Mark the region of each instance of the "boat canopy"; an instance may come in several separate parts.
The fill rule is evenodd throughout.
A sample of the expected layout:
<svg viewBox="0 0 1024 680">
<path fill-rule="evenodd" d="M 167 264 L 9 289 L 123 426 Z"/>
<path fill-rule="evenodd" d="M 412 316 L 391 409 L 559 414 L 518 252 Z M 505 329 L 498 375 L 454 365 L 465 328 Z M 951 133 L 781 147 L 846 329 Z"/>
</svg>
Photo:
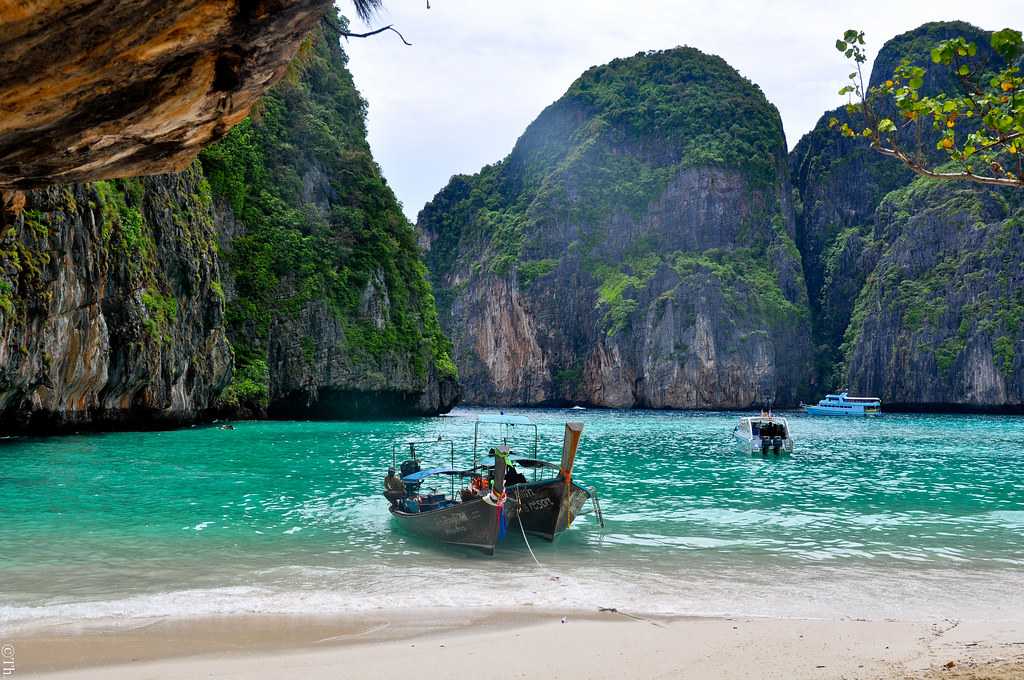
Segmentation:
<svg viewBox="0 0 1024 680">
<path fill-rule="evenodd" d="M 477 421 L 483 423 L 490 423 L 510 425 L 533 425 L 534 423 L 527 416 L 521 415 L 511 415 L 502 414 L 498 415 L 479 415 Z"/>
<path fill-rule="evenodd" d="M 437 467 L 419 471 L 402 477 L 403 482 L 417 482 L 431 476 L 442 474 L 456 474 L 462 472 L 449 467 Z"/>
<path fill-rule="evenodd" d="M 561 467 L 557 464 L 541 460 L 529 458 L 516 458 L 512 462 L 516 465 L 526 468 L 545 468 L 558 470 Z M 486 461 L 494 461 L 494 456 L 489 454 L 482 458 Z M 489 462 L 488 464 L 493 464 Z"/>
</svg>

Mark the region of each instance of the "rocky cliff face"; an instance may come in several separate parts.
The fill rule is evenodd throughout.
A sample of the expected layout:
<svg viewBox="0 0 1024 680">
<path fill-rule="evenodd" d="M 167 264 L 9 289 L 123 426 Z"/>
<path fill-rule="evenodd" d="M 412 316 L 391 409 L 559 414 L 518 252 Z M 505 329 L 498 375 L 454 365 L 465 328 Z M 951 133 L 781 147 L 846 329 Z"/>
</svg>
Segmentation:
<svg viewBox="0 0 1024 680">
<path fill-rule="evenodd" d="M 246 117 L 252 105 L 285 71 L 301 40 L 331 6 L 327 0 L 37 0 L 0 3 L 0 128 L 0 189 L 26 189 L 52 184 L 179 171 L 185 168 L 205 145 L 224 136 L 231 127 Z"/>
<path fill-rule="evenodd" d="M 225 336 L 210 191 L 197 165 L 184 173 L 133 180 L 71 185 L 30 192 L 24 211 L 3 229 L 0 256 L 0 427 L 5 430 L 182 423 L 205 412 L 230 379 L 231 351 Z"/>
<path fill-rule="evenodd" d="M 847 114 L 841 109 L 824 114 L 817 127 L 800 141 L 789 158 L 798 199 L 797 233 L 811 300 L 821 390 L 845 385 L 857 392 L 878 395 L 892 406 L 950 408 L 1019 408 L 1022 378 L 1017 357 L 1021 352 L 1021 324 L 1014 306 L 1021 291 L 1014 272 L 1022 262 L 1014 224 L 1019 217 L 1019 197 L 963 185 L 935 185 L 915 178 L 898 163 L 874 153 L 861 141 L 844 139 L 826 126 L 831 115 L 843 119 Z M 978 61 L 991 62 L 999 58 L 989 48 L 989 34 L 962 22 L 928 24 L 893 39 L 882 48 L 872 70 L 872 84 L 886 78 L 903 58 L 927 67 L 925 91 L 949 90 L 958 86 L 946 69 L 931 65 L 928 52 L 937 42 L 961 35 L 978 44 Z"/>
<path fill-rule="evenodd" d="M 354 87 L 334 23 L 323 23 L 305 43 L 290 75 L 261 101 L 256 116 L 234 129 L 225 140 L 203 152 L 201 159 L 215 196 L 226 277 L 228 333 L 235 348 L 237 375 L 225 394 L 225 403 L 279 417 L 398 415 L 447 411 L 459 397 L 448 343 L 439 326 L 427 274 L 416 244 L 416 235 L 374 161 L 366 141 L 365 104 Z"/>
<path fill-rule="evenodd" d="M 0 217 L 0 431 L 175 424 L 214 414 L 334 418 L 433 413 L 449 409 L 458 400 L 458 385 L 412 230 L 374 163 L 365 140 L 365 104 L 352 85 L 333 21 L 312 33 L 285 81 L 264 98 L 255 115 L 183 173 L 55 187 L 26 192 L 24 209 Z"/>
<path fill-rule="evenodd" d="M 878 257 L 856 299 L 843 346 L 846 374 L 850 387 L 859 393 L 881 395 L 892 407 L 1020 410 L 1024 405 L 1024 198 L 1013 190 L 1002 192 L 919 180 L 888 195 L 878 207 L 871 238 Z"/>
<path fill-rule="evenodd" d="M 612 407 L 743 408 L 769 401 L 794 404 L 811 374 L 809 316 L 789 193 L 784 138 L 777 113 L 758 90 L 721 60 L 687 47 L 617 60 L 589 71 L 530 125 L 509 157 L 473 176 L 457 176 L 423 209 L 418 220 L 445 328 L 451 336 L 467 400 L 480 403 L 529 404 L 576 402 Z"/>
<path fill-rule="evenodd" d="M 802 137 L 790 155 L 790 169 L 797 199 L 797 243 L 801 253 L 811 306 L 818 367 L 816 378 L 817 388 L 827 390 L 844 381 L 840 349 L 856 296 L 873 264 L 870 253 L 863 250 L 863 239 L 873 223 L 876 209 L 886 194 L 910 183 L 915 176 L 909 169 L 872 151 L 863 140 L 843 138 L 827 125 L 831 118 L 862 127 L 863 122 L 840 107 L 824 114 L 812 131 Z M 907 59 L 927 68 L 922 91 L 931 93 L 957 88 L 957 82 L 947 69 L 932 66 L 929 51 L 940 41 L 962 36 L 979 45 L 978 62 L 998 59 L 989 46 L 987 33 L 964 22 L 938 22 L 927 24 L 889 40 L 881 49 L 872 67 L 869 82 L 872 87 L 889 78 L 902 60 Z M 903 135 L 903 142 L 909 149 L 917 145 L 909 128 Z M 942 154 L 925 142 L 935 161 L 940 162 Z M 855 260 L 861 264 L 854 269 Z"/>
</svg>

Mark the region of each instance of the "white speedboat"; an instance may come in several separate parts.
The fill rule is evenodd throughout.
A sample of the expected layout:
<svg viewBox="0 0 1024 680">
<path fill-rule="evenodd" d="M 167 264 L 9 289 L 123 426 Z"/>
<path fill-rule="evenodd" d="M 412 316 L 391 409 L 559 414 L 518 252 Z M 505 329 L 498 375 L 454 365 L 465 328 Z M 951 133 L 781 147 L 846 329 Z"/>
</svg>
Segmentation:
<svg viewBox="0 0 1024 680">
<path fill-rule="evenodd" d="M 881 400 L 873 397 L 849 397 L 847 391 L 836 394 L 828 394 L 815 405 L 801 405 L 808 415 L 835 415 L 856 416 L 881 415 Z"/>
<path fill-rule="evenodd" d="M 761 416 L 741 417 L 733 433 L 738 446 L 742 451 L 753 454 L 772 455 L 792 454 L 794 445 L 787 419 L 764 412 Z"/>
</svg>

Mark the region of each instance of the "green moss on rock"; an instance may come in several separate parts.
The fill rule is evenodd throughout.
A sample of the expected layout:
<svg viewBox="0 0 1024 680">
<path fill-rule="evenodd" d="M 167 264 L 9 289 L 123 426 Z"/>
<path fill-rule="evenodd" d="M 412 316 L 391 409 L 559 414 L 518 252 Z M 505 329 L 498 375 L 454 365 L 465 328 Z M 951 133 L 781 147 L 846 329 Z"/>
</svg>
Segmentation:
<svg viewBox="0 0 1024 680">
<path fill-rule="evenodd" d="M 315 31 L 292 66 L 291 75 L 268 92 L 252 117 L 234 128 L 225 139 L 200 154 L 212 194 L 229 208 L 243 228 L 221 253 L 232 275 L 234 295 L 227 302 L 228 329 L 240 371 L 250 380 L 269 379 L 269 373 L 248 368 L 266 361 L 271 324 L 298 318 L 316 305 L 325 304 L 344 331 L 344 360 L 355 374 L 380 374 L 389 364 L 404 367 L 391 372 L 414 374 L 424 385 L 431 373 L 454 377 L 448 342 L 440 328 L 432 294 L 414 232 L 373 159 L 366 141 L 365 117 L 366 105 L 354 86 L 336 28 L 325 22 Z M 388 301 L 385 318 L 376 320 L 365 318 L 364 293 L 380 283 Z M 312 365 L 315 351 L 303 344 L 305 362 Z"/>
</svg>

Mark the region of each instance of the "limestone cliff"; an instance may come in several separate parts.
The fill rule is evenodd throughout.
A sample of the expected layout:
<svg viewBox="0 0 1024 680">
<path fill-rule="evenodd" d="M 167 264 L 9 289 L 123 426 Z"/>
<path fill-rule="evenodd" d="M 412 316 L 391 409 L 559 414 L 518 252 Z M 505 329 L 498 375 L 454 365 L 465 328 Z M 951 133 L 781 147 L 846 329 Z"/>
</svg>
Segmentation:
<svg viewBox="0 0 1024 680">
<path fill-rule="evenodd" d="M 184 173 L 133 180 L 80 184 L 29 192 L 26 207 L 0 236 L 0 430 L 56 430 L 69 427 L 102 427 L 187 422 L 202 414 L 230 379 L 231 353 L 223 325 L 224 302 L 219 285 L 211 195 L 197 164 Z"/>
<path fill-rule="evenodd" d="M 847 383 L 857 393 L 879 395 L 893 407 L 913 408 L 1021 410 L 1024 406 L 1024 198 L 1018 190 L 997 191 L 971 186 L 939 184 L 922 179 L 889 194 L 880 204 L 868 239 L 878 255 L 854 304 L 843 347 Z"/>
<path fill-rule="evenodd" d="M 760 91 L 720 59 L 689 48 L 640 54 L 589 70 L 529 126 L 508 157 L 472 176 L 457 176 L 423 209 L 418 219 L 444 326 L 451 336 L 467 400 L 478 403 L 531 404 L 577 402 L 612 407 L 741 408 L 768 402 L 794 405 L 811 374 L 809 316 L 789 191 L 784 139 L 779 116 Z"/>
<path fill-rule="evenodd" d="M 840 349 L 856 296 L 873 264 L 870 251 L 863 251 L 863 239 L 873 222 L 876 209 L 886 194 L 911 182 L 914 176 L 908 168 L 873 151 L 864 140 L 844 138 L 828 126 L 829 119 L 835 118 L 856 127 L 860 122 L 851 118 L 843 106 L 822 115 L 813 130 L 802 137 L 790 155 L 791 175 L 797 199 L 797 244 L 801 252 L 811 308 L 817 361 L 816 383 L 819 390 L 826 390 L 844 382 Z M 871 69 L 869 84 L 875 86 L 890 76 L 904 58 L 927 68 L 922 91 L 930 93 L 955 89 L 958 83 L 948 69 L 932 66 L 929 51 L 940 41 L 961 36 L 978 44 L 978 62 L 987 62 L 997 58 L 989 45 L 988 33 L 963 22 L 935 22 L 897 36 L 883 45 Z M 906 148 L 916 148 L 913 131 L 908 129 L 900 135 Z M 941 161 L 942 154 L 931 148 L 934 161 Z"/>
<path fill-rule="evenodd" d="M 101 427 L 137 427 L 188 422 L 211 415 L 334 418 L 433 413 L 449 409 L 458 400 L 458 386 L 413 231 L 373 160 L 365 139 L 365 104 L 351 82 L 334 20 L 313 31 L 286 78 L 262 100 L 254 115 L 181 174 L 58 186 L 26 192 L 21 211 L 0 216 L 0 431 Z"/>
<path fill-rule="evenodd" d="M 236 354 L 237 376 L 223 397 L 226 404 L 283 417 L 401 415 L 447 411 L 459 395 L 448 343 L 440 328 L 427 275 L 416 244 L 416 235 L 370 154 L 364 121 L 366 104 L 354 87 L 334 22 L 324 23 L 308 38 L 289 76 L 263 99 L 252 119 L 235 128 L 226 139 L 203 152 L 201 159 L 215 195 L 225 276 L 228 330 Z"/>
<path fill-rule="evenodd" d="M 829 117 L 847 115 L 841 110 L 825 114 L 816 128 L 800 141 L 789 158 L 799 203 L 797 230 L 812 306 L 821 390 L 847 385 L 854 392 L 875 394 L 895 408 L 1021 409 L 1024 384 L 1020 356 L 1024 353 L 1020 271 L 1023 260 L 1020 237 L 1021 196 L 967 185 L 939 185 L 915 178 L 898 163 L 872 152 L 863 141 L 843 139 L 826 125 Z M 885 78 L 903 58 L 927 67 L 924 91 L 950 91 L 959 85 L 946 69 L 930 64 L 929 51 L 939 41 L 962 35 L 978 45 L 977 63 L 992 63 L 998 59 L 989 46 L 989 33 L 961 22 L 930 23 L 890 40 L 880 51 L 872 70 L 872 84 Z"/>
<path fill-rule="evenodd" d="M 0 1 L 0 167 L 0 189 L 33 188 L 51 184 L 181 171 L 206 144 L 223 136 L 235 124 L 245 118 L 254 102 L 283 74 L 303 38 L 331 5 L 327 0 L 33 0 L 29 2 Z"/>
</svg>

